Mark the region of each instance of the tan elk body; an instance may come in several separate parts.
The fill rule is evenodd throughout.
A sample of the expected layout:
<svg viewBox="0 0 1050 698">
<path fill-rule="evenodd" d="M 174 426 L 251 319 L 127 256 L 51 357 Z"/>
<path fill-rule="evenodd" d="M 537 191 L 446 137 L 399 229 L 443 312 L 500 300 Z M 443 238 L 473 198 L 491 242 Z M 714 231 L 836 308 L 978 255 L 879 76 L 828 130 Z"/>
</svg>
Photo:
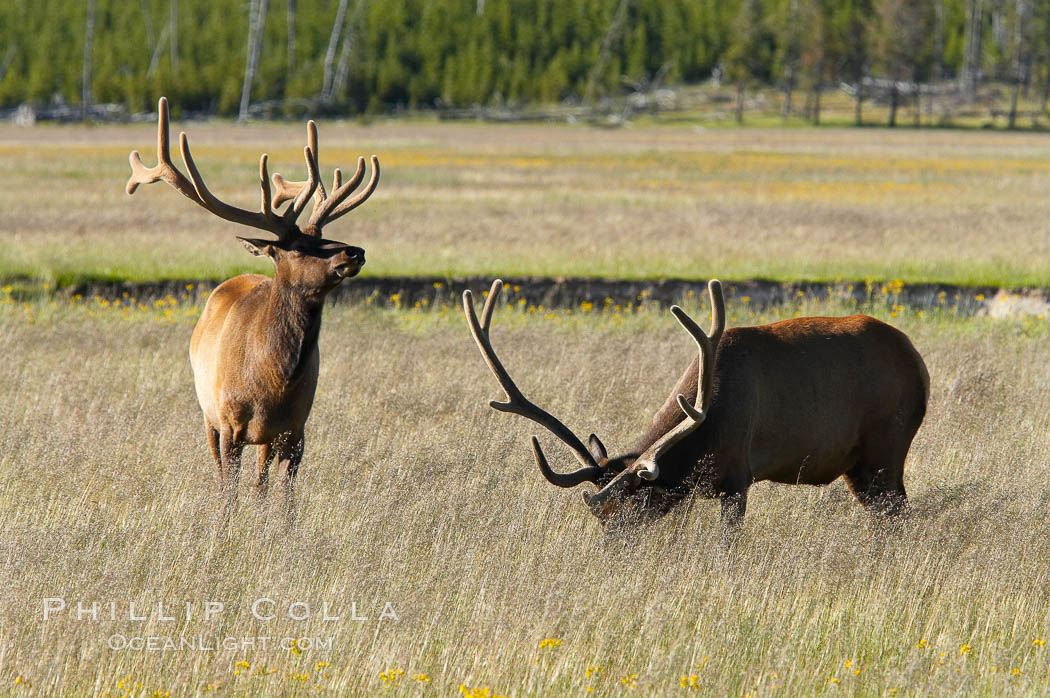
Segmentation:
<svg viewBox="0 0 1050 698">
<path fill-rule="evenodd" d="M 464 310 L 474 338 L 509 401 L 489 403 L 496 409 L 522 415 L 548 428 L 572 449 L 583 468 L 563 475 L 551 470 L 535 436 L 532 440 L 534 455 L 542 474 L 553 484 L 566 488 L 591 481 L 600 491 L 583 496 L 593 513 L 604 523 L 630 523 L 663 515 L 691 493 L 722 499 L 722 521 L 730 535 L 744 516 L 748 488 L 757 481 L 824 486 L 842 476 L 863 506 L 878 514 L 899 515 L 907 509 L 907 498 L 903 480 L 905 458 L 926 411 L 930 380 L 925 364 L 904 333 L 864 314 L 840 318 L 803 317 L 760 326 L 725 329 L 725 312 L 721 285 L 715 280 L 709 284 L 713 313 L 711 334 L 706 334 L 677 306 L 670 310 L 698 344 L 698 353 L 654 417 L 650 428 L 626 454 L 610 459 L 600 440 L 592 433 L 587 447 L 557 419 L 529 402 L 517 388 L 495 354 L 488 337 L 492 310 L 502 285 L 496 281 L 478 321 L 469 290 L 464 293 Z"/>
<path fill-rule="evenodd" d="M 206 436 L 217 467 L 217 478 L 226 518 L 235 502 L 242 447 L 258 445 L 255 487 L 260 494 L 267 492 L 269 463 L 276 456 L 291 514 L 291 489 L 303 453 L 305 424 L 310 413 L 317 384 L 319 360 L 317 343 L 325 296 L 342 281 L 357 274 L 365 262 L 363 249 L 321 237 L 322 227 L 363 203 L 377 187 L 379 172 L 378 158 L 371 156 L 372 176 L 364 190 L 350 198 L 365 177 L 365 158 L 359 158 L 356 174 L 344 184 L 336 168 L 332 192 L 327 192 L 319 178 L 316 125 L 309 121 L 304 152 L 309 177 L 304 182 L 290 182 L 274 173 L 272 197 L 265 153 L 260 160 L 261 212 L 251 212 L 228 205 L 211 194 L 197 170 L 184 133 L 180 135 L 180 150 L 190 178 L 175 169 L 169 155 L 167 101 L 162 98 L 159 103 L 157 167 L 145 168 L 137 152 L 131 152 L 132 175 L 126 188 L 130 195 L 141 185 L 163 180 L 202 207 L 224 219 L 273 233 L 275 239 L 238 238 L 252 254 L 269 257 L 274 265 L 274 277 L 246 273 L 223 282 L 212 292 L 191 338 L 190 355 L 197 395 L 204 417 Z M 308 224 L 300 229 L 296 221 L 311 198 L 315 204 Z M 276 211 L 284 202 L 290 202 L 283 214 Z"/>
</svg>

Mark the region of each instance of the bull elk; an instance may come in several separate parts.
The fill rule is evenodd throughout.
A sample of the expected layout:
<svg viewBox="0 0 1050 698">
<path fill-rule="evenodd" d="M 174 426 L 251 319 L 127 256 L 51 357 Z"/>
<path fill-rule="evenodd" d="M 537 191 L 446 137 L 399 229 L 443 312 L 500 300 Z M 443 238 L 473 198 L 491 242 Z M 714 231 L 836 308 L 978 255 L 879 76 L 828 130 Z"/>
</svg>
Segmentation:
<svg viewBox="0 0 1050 698">
<path fill-rule="evenodd" d="M 879 517 L 897 517 L 908 509 L 902 471 L 910 445 L 926 413 L 930 380 L 924 362 L 905 334 L 878 320 L 861 314 L 842 318 L 802 317 L 754 327 L 725 328 L 725 306 L 720 282 L 709 282 L 713 326 L 707 334 L 677 305 L 670 310 L 694 340 L 699 351 L 644 434 L 626 454 L 610 459 L 602 442 L 592 433 L 587 446 L 558 419 L 529 401 L 517 387 L 492 348 L 489 335 L 491 318 L 502 283 L 495 280 L 478 321 L 470 291 L 463 294 L 464 310 L 472 336 L 508 400 L 489 402 L 494 409 L 524 416 L 549 430 L 571 450 L 583 467 L 569 473 L 555 473 L 548 464 L 537 438 L 532 436 L 533 453 L 541 474 L 553 485 L 566 488 L 589 482 L 598 487 L 596 494 L 584 493 L 584 500 L 603 525 L 633 523 L 662 516 L 691 493 L 720 498 L 725 540 L 731 541 L 744 515 L 748 488 L 759 480 L 788 484 L 826 485 L 842 476 L 860 503 Z"/>
<path fill-rule="evenodd" d="M 169 150 L 169 117 L 167 101 L 161 97 L 158 108 L 157 167 L 146 168 L 136 150 L 129 155 L 132 173 L 125 190 L 132 195 L 139 185 L 163 181 L 201 207 L 223 219 L 271 233 L 275 239 L 238 238 L 252 255 L 269 257 L 275 267 L 273 277 L 256 274 L 239 275 L 220 284 L 210 295 L 190 341 L 190 357 L 197 395 L 204 417 L 206 437 L 215 463 L 224 519 L 235 504 L 242 449 L 247 445 L 257 445 L 257 469 L 253 487 L 262 498 L 267 493 L 269 464 L 275 456 L 291 517 L 292 487 L 304 449 L 304 428 L 313 403 L 318 376 L 318 339 L 325 295 L 346 279 L 355 276 L 365 263 L 364 249 L 321 237 L 323 227 L 364 203 L 376 188 L 380 174 L 378 158 L 371 156 L 372 174 L 364 190 L 352 197 L 367 171 L 364 158 L 359 158 L 355 175 L 343 183 L 340 170 L 335 168 L 332 192 L 320 182 L 316 125 L 308 121 L 305 153 L 307 180 L 293 183 L 274 173 L 272 192 L 265 153 L 260 159 L 261 212 L 251 212 L 221 201 L 209 191 L 192 158 L 185 132 L 180 135 L 180 151 L 190 178 L 182 174 L 171 161 Z M 297 220 L 311 198 L 315 201 L 308 223 L 300 230 Z M 277 211 L 286 202 L 290 203 L 283 213 Z"/>
</svg>

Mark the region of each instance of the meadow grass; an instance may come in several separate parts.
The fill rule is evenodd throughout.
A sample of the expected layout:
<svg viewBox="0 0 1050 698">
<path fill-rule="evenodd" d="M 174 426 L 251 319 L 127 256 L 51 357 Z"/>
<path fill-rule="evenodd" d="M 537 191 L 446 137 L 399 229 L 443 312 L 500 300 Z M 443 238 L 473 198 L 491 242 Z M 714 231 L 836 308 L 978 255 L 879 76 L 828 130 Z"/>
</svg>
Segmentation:
<svg viewBox="0 0 1050 698">
<path fill-rule="evenodd" d="M 188 339 L 201 305 L 190 294 L 145 305 L 89 299 L 21 304 L 6 295 L 0 302 L 0 348 L 8 363 L 0 378 L 0 690 L 15 695 L 347 695 L 391 696 L 746 695 L 1040 695 L 1050 680 L 1050 504 L 1050 332 L 1044 319 L 963 317 L 946 309 L 867 308 L 910 334 L 934 380 L 929 412 L 910 453 L 905 478 L 914 512 L 899 536 L 880 538 L 841 481 L 824 488 L 755 485 L 740 541 L 729 554 L 718 548 L 718 502 L 696 499 L 629 537 L 604 536 L 576 492 L 553 489 L 537 472 L 527 445 L 531 424 L 486 406 L 499 392 L 471 341 L 457 306 L 398 310 L 391 302 L 328 308 L 321 336 L 321 379 L 299 481 L 297 526 L 286 531 L 276 500 L 259 506 L 245 487 L 253 458 L 246 455 L 240 504 L 225 535 L 215 531 L 216 492 L 187 358 Z M 532 312 L 512 302 L 494 316 L 493 343 L 526 394 L 583 435 L 595 430 L 614 451 L 631 443 L 663 400 L 696 349 L 666 311 L 586 308 Z M 202 651 L 111 651 L 113 635 L 193 637 L 298 639 L 296 646 Z M 729 324 L 749 324 L 792 315 L 853 312 L 854 306 L 833 299 L 771 309 L 730 304 Z M 260 597 L 275 600 L 273 620 L 255 620 L 247 606 Z M 573 467 L 569 453 L 540 434 L 555 468 Z M 65 598 L 67 611 L 43 621 L 43 599 Z M 101 604 L 100 620 L 76 619 L 76 602 Z M 203 603 L 224 601 L 224 613 L 205 621 Z M 698 319 L 709 312 L 697 299 L 684 299 Z M 400 619 L 378 620 L 388 601 Z M 130 601 L 149 619 L 128 620 Z M 324 621 L 323 603 L 342 619 Z"/>
<path fill-rule="evenodd" d="M 573 126 L 456 124 L 410 121 L 363 125 L 334 122 L 320 124 L 320 155 L 326 181 L 335 166 L 350 168 L 359 154 L 378 153 L 384 168 L 379 190 L 367 204 L 328 229 L 326 235 L 363 246 L 369 256 L 363 275 L 665 277 L 792 280 L 887 279 L 990 285 L 1050 285 L 1050 143 L 1045 134 L 946 130 L 709 128 L 695 125 L 653 125 L 610 130 Z M 202 211 L 163 184 L 144 187 L 132 198 L 124 194 L 128 150 L 139 149 L 148 164 L 155 161 L 153 125 L 126 126 L 43 126 L 28 130 L 0 124 L 0 212 L 0 279 L 27 278 L 61 284 L 87 280 L 219 279 L 268 266 L 246 254 L 231 236 L 253 234 Z M 206 181 L 220 197 L 247 208 L 258 206 L 257 157 L 268 150 L 272 169 L 295 178 L 303 177 L 301 125 L 267 124 L 239 127 L 221 123 L 176 124 L 187 130 Z"/>
</svg>

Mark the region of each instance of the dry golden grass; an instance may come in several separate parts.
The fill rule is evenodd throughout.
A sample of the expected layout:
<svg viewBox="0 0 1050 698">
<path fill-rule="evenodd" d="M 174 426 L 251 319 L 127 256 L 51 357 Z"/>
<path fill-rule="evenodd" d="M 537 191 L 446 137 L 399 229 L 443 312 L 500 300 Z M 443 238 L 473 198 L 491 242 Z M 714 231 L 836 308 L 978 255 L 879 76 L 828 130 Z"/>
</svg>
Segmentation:
<svg viewBox="0 0 1050 698">
<path fill-rule="evenodd" d="M 327 180 L 333 166 L 351 167 L 358 154 L 378 153 L 385 168 L 379 191 L 368 204 L 331 228 L 329 236 L 362 245 L 369 252 L 365 275 L 435 274 L 578 275 L 625 277 L 884 279 L 1044 286 L 1050 284 L 1050 144 L 1044 134 L 967 131 L 891 131 L 883 129 L 702 129 L 685 126 L 642 126 L 612 131 L 577 127 L 394 122 L 368 126 L 329 122 L 320 125 L 321 161 Z M 197 209 L 163 184 L 144 188 L 132 198 L 125 195 L 128 150 L 137 148 L 153 163 L 154 127 L 145 125 L 121 127 L 45 126 L 26 130 L 0 124 L 0 251 L 0 277 L 27 276 L 58 281 L 80 278 L 222 278 L 246 269 L 265 269 L 230 238 L 241 230 Z M 212 123 L 176 124 L 188 130 L 203 174 L 219 195 L 249 208 L 257 205 L 257 155 L 269 150 L 272 169 L 302 177 L 302 126 L 271 124 L 243 127 Z"/>
<path fill-rule="evenodd" d="M 718 551 L 717 502 L 696 500 L 628 539 L 605 538 L 576 493 L 554 489 L 537 474 L 526 444 L 531 426 L 484 404 L 498 393 L 455 308 L 414 312 L 375 308 L 330 307 L 322 333 L 321 387 L 308 430 L 296 529 L 285 532 L 277 506 L 257 508 L 245 487 L 227 537 L 214 532 L 215 492 L 186 354 L 197 306 L 185 303 L 129 310 L 88 301 L 69 306 L 0 304 L 0 397 L 0 693 L 19 695 L 307 695 L 538 696 L 593 695 L 1040 695 L 1050 678 L 1050 520 L 1050 333 L 1044 321 L 954 317 L 950 312 L 880 314 L 912 335 L 934 376 L 931 408 L 910 455 L 905 477 L 914 511 L 901 536 L 879 541 L 841 481 L 823 489 L 756 485 L 741 540 L 729 556 Z M 690 342 L 665 312 L 581 313 L 500 312 L 494 321 L 493 340 L 527 394 L 583 433 L 596 430 L 615 451 L 638 433 L 690 358 Z M 106 644 L 115 636 L 331 638 L 330 650 L 111 651 Z M 281 618 L 254 621 L 247 605 L 260 598 L 274 599 Z M 103 604 L 99 622 L 75 619 L 75 602 Z M 41 606 L 47 597 L 63 597 L 70 608 L 45 622 Z M 284 616 L 293 602 L 309 603 L 314 617 L 300 623 Z M 841 313 L 847 308 L 817 303 L 778 312 Z M 733 305 L 729 322 L 743 324 L 759 320 L 746 306 Z M 202 619 L 205 601 L 226 602 L 220 619 Z M 148 621 L 128 621 L 129 601 L 147 609 Z M 385 602 L 392 602 L 400 621 L 377 621 Z M 550 445 L 556 468 L 570 465 L 568 454 Z M 325 622 L 319 616 L 326 601 L 343 619 Z M 348 620 L 351 600 L 368 621 Z M 159 621 L 158 602 L 177 620 Z M 117 603 L 117 620 L 108 619 L 108 602 Z"/>
</svg>

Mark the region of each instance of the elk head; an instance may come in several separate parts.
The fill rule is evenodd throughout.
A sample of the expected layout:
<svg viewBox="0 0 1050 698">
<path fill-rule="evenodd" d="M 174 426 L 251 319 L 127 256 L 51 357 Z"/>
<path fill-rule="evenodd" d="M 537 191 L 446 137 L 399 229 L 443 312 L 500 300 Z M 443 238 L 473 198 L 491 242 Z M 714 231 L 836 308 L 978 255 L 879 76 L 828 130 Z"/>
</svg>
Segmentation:
<svg viewBox="0 0 1050 698">
<path fill-rule="evenodd" d="M 725 307 L 720 283 L 715 279 L 709 283 L 712 311 L 712 330 L 709 336 L 678 306 L 672 306 L 671 312 L 694 339 L 699 350 L 698 387 L 696 400 L 691 404 L 684 395 L 676 396 L 682 419 L 652 443 L 644 445 L 644 450 L 610 458 L 598 437 L 591 433 L 586 448 L 577 436 L 556 418 L 527 400 L 514 383 L 493 350 L 489 336 L 490 319 L 503 283 L 497 279 L 492 285 L 479 322 L 475 312 L 471 291 L 465 291 L 463 297 L 464 310 L 469 328 L 482 355 L 507 397 L 505 402 L 491 401 L 490 406 L 497 410 L 521 415 L 545 427 L 570 448 L 583 467 L 571 473 L 556 473 L 550 467 L 536 437 L 532 437 L 533 454 L 543 476 L 553 485 L 568 488 L 590 481 L 599 488 L 596 494 L 583 494 L 584 501 L 603 524 L 626 520 L 633 522 L 662 515 L 684 496 L 687 487 L 683 480 L 687 470 L 696 463 L 679 463 L 675 455 L 676 446 L 697 430 L 704 421 L 711 399 L 716 349 L 725 326 Z"/>
<path fill-rule="evenodd" d="M 347 278 L 356 275 L 365 263 L 364 249 L 322 237 L 322 228 L 365 202 L 374 191 L 378 183 L 380 172 L 377 156 L 371 156 L 372 172 L 365 190 L 350 198 L 363 179 L 366 167 L 364 157 L 359 158 L 355 175 L 343 183 L 340 169 L 335 169 L 332 192 L 327 192 L 319 176 L 317 130 L 313 120 L 307 123 L 307 146 L 303 149 L 309 178 L 300 182 L 287 181 L 280 174 L 274 173 L 272 191 L 267 168 L 267 153 L 260 157 L 259 174 L 262 193 L 260 212 L 253 212 L 230 205 L 220 200 L 209 191 L 193 160 L 185 133 L 180 133 L 180 151 L 190 178 L 182 174 L 171 161 L 169 149 L 169 114 L 167 100 L 161 97 L 158 106 L 157 166 L 147 169 L 136 150 L 129 155 L 132 172 L 126 187 L 127 194 L 133 194 L 139 185 L 163 180 L 200 206 L 223 219 L 270 232 L 276 239 L 239 238 L 252 254 L 269 257 L 275 265 L 275 278 L 308 295 L 323 295 Z M 307 224 L 300 229 L 297 220 L 311 197 L 315 203 Z M 291 202 L 282 214 L 277 210 L 286 202 Z"/>
</svg>

